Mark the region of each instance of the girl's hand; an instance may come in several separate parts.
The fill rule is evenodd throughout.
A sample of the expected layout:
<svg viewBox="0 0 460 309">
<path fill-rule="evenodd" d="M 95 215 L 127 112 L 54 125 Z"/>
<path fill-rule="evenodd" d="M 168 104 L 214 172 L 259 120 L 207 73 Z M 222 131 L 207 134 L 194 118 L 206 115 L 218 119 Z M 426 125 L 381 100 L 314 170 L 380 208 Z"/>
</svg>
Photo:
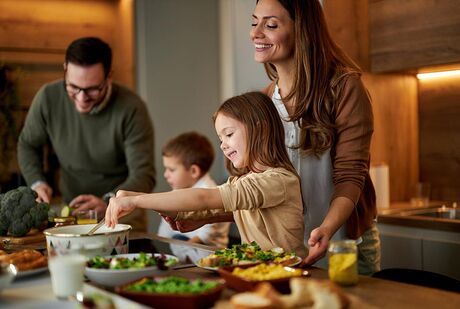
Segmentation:
<svg viewBox="0 0 460 309">
<path fill-rule="evenodd" d="M 109 227 L 114 228 L 118 222 L 118 218 L 122 217 L 132 212 L 136 207 L 136 206 L 132 201 L 133 198 L 130 196 L 126 196 L 123 191 L 118 191 L 115 198 L 111 198 L 108 205 L 105 216 L 105 224 Z"/>
<path fill-rule="evenodd" d="M 318 227 L 311 232 L 309 240 L 308 239 L 309 251 L 308 256 L 303 260 L 300 266 L 305 266 L 313 264 L 325 256 L 327 251 L 328 245 L 330 238 L 329 233 L 322 228 Z"/>
<path fill-rule="evenodd" d="M 181 220 L 175 221 L 172 217 L 161 214 L 160 214 L 164 220 L 168 223 L 173 230 L 182 232 L 183 233 L 193 231 L 201 227 L 209 222 L 202 220 L 197 221 L 187 220 Z"/>
</svg>

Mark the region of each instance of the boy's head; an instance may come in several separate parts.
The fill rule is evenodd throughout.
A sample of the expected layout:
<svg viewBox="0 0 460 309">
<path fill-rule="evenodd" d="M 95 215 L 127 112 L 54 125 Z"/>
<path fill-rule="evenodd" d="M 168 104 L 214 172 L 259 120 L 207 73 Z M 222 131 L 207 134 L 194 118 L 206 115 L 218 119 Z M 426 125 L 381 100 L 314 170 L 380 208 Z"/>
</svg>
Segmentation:
<svg viewBox="0 0 460 309">
<path fill-rule="evenodd" d="M 187 132 L 180 135 L 170 140 L 162 149 L 163 163 L 165 169 L 164 173 L 164 177 L 169 184 L 174 189 L 179 189 L 192 187 L 199 179 L 209 171 L 214 159 L 214 150 L 208 138 L 196 132 Z"/>
</svg>

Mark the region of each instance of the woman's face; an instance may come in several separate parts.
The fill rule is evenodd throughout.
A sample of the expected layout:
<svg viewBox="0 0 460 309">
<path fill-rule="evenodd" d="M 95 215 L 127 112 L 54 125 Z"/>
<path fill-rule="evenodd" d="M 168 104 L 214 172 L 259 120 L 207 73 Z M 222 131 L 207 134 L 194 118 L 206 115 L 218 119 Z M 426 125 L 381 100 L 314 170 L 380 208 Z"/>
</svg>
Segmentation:
<svg viewBox="0 0 460 309">
<path fill-rule="evenodd" d="M 255 61 L 262 63 L 271 63 L 275 65 L 281 65 L 285 63 L 289 63 L 293 61 L 295 44 L 294 39 L 294 22 L 290 17 L 288 11 L 280 4 L 278 0 L 260 0 L 256 6 L 252 18 L 252 28 L 250 32 L 250 37 L 255 47 Z"/>
<path fill-rule="evenodd" d="M 221 142 L 220 147 L 224 154 L 232 163 L 235 168 L 243 168 L 247 166 L 247 138 L 246 129 L 244 125 L 240 122 L 232 118 L 225 115 L 226 114 L 219 113 L 216 118 L 215 123 L 215 128 L 218 136 Z"/>
</svg>

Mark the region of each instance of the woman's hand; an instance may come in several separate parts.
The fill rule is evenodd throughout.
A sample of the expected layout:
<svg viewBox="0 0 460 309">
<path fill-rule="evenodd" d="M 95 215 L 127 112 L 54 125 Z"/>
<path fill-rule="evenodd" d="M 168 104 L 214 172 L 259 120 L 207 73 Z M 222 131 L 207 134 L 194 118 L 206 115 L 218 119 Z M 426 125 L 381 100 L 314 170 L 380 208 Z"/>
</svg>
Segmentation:
<svg viewBox="0 0 460 309">
<path fill-rule="evenodd" d="M 308 256 L 302 261 L 301 266 L 305 266 L 313 264 L 325 256 L 327 251 L 328 245 L 330 238 L 329 233 L 325 229 L 320 226 L 312 231 L 308 240 L 309 250 Z"/>
<path fill-rule="evenodd" d="M 132 212 L 137 206 L 133 203 L 133 198 L 137 195 L 126 194 L 126 192 L 122 190 L 119 190 L 116 195 L 116 197 L 114 197 L 109 200 L 109 204 L 106 211 L 105 218 L 105 224 L 109 227 L 114 228 L 118 222 L 118 218 L 122 217 Z"/>
</svg>

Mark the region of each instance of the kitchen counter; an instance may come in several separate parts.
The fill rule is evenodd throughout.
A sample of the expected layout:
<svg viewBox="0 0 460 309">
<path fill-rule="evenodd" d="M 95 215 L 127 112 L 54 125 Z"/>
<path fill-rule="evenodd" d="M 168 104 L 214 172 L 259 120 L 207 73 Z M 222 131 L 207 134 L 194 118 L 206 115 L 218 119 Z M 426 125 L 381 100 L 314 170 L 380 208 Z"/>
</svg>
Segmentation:
<svg viewBox="0 0 460 309">
<path fill-rule="evenodd" d="M 460 220 L 440 218 L 416 216 L 411 216 L 407 215 L 408 211 L 419 210 L 424 209 L 441 207 L 447 203 L 440 201 L 433 201 L 427 206 L 414 206 L 407 202 L 392 203 L 389 208 L 382 209 L 378 209 L 378 215 L 377 222 L 380 223 L 404 226 L 409 227 L 428 229 L 460 233 Z"/>
<path fill-rule="evenodd" d="M 384 280 L 361 276 L 357 286 L 343 288 L 344 292 L 352 298 L 352 304 L 362 304 L 358 308 L 454 308 L 460 308 L 460 294 Z M 0 307 L 5 308 L 76 308 L 76 302 L 68 301 L 59 301 L 53 295 L 49 273 L 45 272 L 39 275 L 17 280 L 8 288 L 1 292 Z M 85 282 L 84 292 L 101 292 L 111 296 L 117 308 L 146 308 L 141 305 L 106 291 L 103 291 Z M 195 267 L 190 268 L 174 270 L 172 274 L 191 278 L 218 278 L 218 273 Z M 215 304 L 214 309 L 232 309 L 228 299 L 234 292 L 226 289 L 221 300 Z M 310 268 L 311 277 L 317 279 L 326 279 L 328 274 L 325 270 L 317 268 Z"/>
</svg>

